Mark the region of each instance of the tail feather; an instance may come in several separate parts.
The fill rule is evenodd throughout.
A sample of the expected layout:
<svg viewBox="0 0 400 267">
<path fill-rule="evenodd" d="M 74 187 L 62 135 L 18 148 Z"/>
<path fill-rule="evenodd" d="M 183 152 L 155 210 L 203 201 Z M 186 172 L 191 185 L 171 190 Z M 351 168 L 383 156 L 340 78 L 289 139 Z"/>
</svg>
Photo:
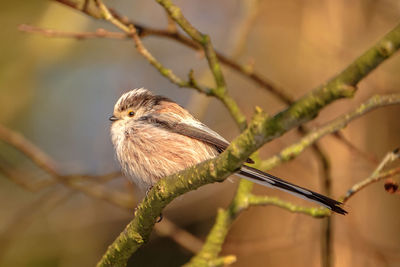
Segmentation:
<svg viewBox="0 0 400 267">
<path fill-rule="evenodd" d="M 335 212 L 344 215 L 348 212 L 340 207 L 342 203 L 320 194 L 312 191 L 290 183 L 283 180 L 279 178 L 251 167 L 247 166 L 242 166 L 241 170 L 237 173 L 242 177 L 265 186 L 276 188 L 289 193 L 297 196 L 304 199 L 315 202 L 328 208 Z"/>
</svg>

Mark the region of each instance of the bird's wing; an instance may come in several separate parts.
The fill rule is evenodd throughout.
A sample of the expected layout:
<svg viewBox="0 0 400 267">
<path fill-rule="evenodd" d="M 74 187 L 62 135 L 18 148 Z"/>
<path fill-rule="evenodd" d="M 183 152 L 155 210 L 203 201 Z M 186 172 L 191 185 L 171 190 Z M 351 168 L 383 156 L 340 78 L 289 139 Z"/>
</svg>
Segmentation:
<svg viewBox="0 0 400 267">
<path fill-rule="evenodd" d="M 337 201 L 312 191 L 290 183 L 279 178 L 251 167 L 243 165 L 237 174 L 249 180 L 265 186 L 271 187 L 282 190 L 297 196 L 320 204 L 329 208 L 333 211 L 342 214 L 348 213 L 340 207 L 341 203 Z M 152 123 L 169 131 L 193 138 L 215 146 L 220 152 L 224 151 L 229 145 L 229 142 L 227 141 L 217 133 L 208 128 L 207 126 L 195 120 L 185 121 L 179 120 L 171 121 L 171 116 L 167 117 L 170 119 L 163 119 L 163 116 L 154 115 L 150 116 L 145 116 L 140 119 L 148 123 Z M 253 163 L 255 162 L 248 158 L 247 163 Z"/>
<path fill-rule="evenodd" d="M 146 121 L 152 123 L 169 131 L 176 133 L 193 138 L 211 145 L 215 146 L 217 150 L 221 153 L 229 146 L 229 142 L 217 133 L 209 128 L 205 125 L 197 120 L 183 121 L 179 121 L 171 122 L 171 120 L 164 119 L 162 115 L 153 115 L 149 116 L 143 116 L 140 120 Z M 249 158 L 246 162 L 249 163 L 254 163 L 254 161 Z"/>
</svg>

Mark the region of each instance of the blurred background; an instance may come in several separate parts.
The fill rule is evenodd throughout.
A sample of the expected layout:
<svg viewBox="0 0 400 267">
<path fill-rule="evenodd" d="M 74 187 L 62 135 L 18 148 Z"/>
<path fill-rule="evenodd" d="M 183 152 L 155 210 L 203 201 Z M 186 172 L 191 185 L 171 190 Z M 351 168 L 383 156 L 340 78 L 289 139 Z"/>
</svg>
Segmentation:
<svg viewBox="0 0 400 267">
<path fill-rule="evenodd" d="M 217 100 L 205 97 L 189 89 L 179 89 L 159 74 L 136 50 L 131 40 L 50 38 L 35 34 L 18 31 L 18 25 L 24 24 L 70 32 L 94 31 L 99 28 L 117 31 L 107 23 L 94 19 L 54 2 L 42 1 L 2 1 L 0 20 L 3 32 L 0 44 L 0 123 L 24 135 L 55 161 L 57 171 L 63 175 L 85 174 L 98 177 L 81 177 L 71 181 L 72 186 L 64 183 L 50 183 L 51 177 L 12 147 L 0 140 L 0 266 L 94 266 L 109 245 L 132 218 L 134 204 L 143 197 L 125 177 L 106 177 L 102 175 L 119 171 L 109 136 L 109 118 L 115 102 L 122 93 L 133 88 L 144 87 L 175 100 L 229 140 L 240 133 L 225 108 Z M 188 19 L 202 31 L 210 35 L 217 50 L 283 87 L 288 93 L 298 98 L 339 72 L 400 21 L 400 2 L 392 0 L 319 1 L 271 0 L 176 1 Z M 221 255 L 234 254 L 239 259 L 233 266 L 322 266 L 321 245 L 324 220 L 290 212 L 274 207 L 254 207 L 242 213 L 232 226 Z M 382 182 L 368 186 L 347 203 L 348 216 L 332 216 L 333 266 L 400 266 L 400 197 L 385 193 Z M 330 135 L 319 142 L 331 162 L 332 198 L 339 198 L 355 183 L 369 176 L 381 158 L 400 144 L 399 106 L 379 109 L 351 123 L 342 133 L 356 147 L 368 156 L 361 155 Z M 165 211 L 165 218 L 203 241 L 215 219 L 217 208 L 228 206 L 237 186 L 237 177 L 223 183 L 208 185 L 175 200 Z M 308 127 L 315 127 L 345 112 L 353 109 L 372 95 L 400 92 L 400 57 L 395 55 L 362 81 L 354 98 L 336 102 L 328 107 Z M 200 83 L 214 85 L 203 55 L 174 41 L 159 37 L 149 36 L 142 40 L 157 59 L 183 78 L 192 69 Z M 165 222 L 161 222 L 148 244 L 142 247 L 130 260 L 130 266 L 180 266 L 194 254 L 161 232 Z M 273 94 L 231 69 L 223 67 L 229 91 L 249 119 L 256 104 L 272 115 L 286 106 Z M 272 170 L 273 174 L 316 191 L 323 192 L 321 163 L 310 148 L 299 157 Z M 157 28 L 167 28 L 167 18 L 162 8 L 154 1 L 138 1 L 119 0 L 104 2 L 138 23 Z M 260 154 L 263 159 L 301 138 L 295 130 L 264 146 Z M 255 185 L 254 193 L 280 197 L 305 206 L 313 205 L 286 194 Z M 130 209 L 115 207 L 106 197 L 120 191 L 119 197 Z M 97 188 L 104 200 L 79 192 L 86 187 Z"/>
</svg>

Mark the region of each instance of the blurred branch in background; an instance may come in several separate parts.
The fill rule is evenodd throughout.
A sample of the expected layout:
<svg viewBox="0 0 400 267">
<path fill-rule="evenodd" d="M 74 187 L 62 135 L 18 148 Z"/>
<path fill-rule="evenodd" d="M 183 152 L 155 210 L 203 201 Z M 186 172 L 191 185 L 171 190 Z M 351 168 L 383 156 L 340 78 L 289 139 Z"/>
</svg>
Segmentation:
<svg viewBox="0 0 400 267">
<path fill-rule="evenodd" d="M 168 29 L 156 29 L 142 25 L 142 24 L 132 21 L 121 15 L 113 9 L 109 9 L 113 16 L 125 25 L 133 25 L 135 28 L 139 37 L 144 37 L 153 35 L 172 39 L 179 42 L 184 45 L 197 50 L 201 50 L 202 44 L 194 40 L 190 39 L 176 31 Z M 294 99 L 286 92 L 281 92 L 284 90 L 265 78 L 251 70 L 248 66 L 243 66 L 224 56 L 221 53 L 215 52 L 217 57 L 221 62 L 235 70 L 239 73 L 249 78 L 264 88 L 270 91 L 284 102 L 289 103 Z M 51 0 L 82 12 L 94 18 L 100 18 L 99 12 L 94 8 L 84 8 L 77 3 L 69 0 Z M 43 33 L 42 31 L 34 30 L 34 32 Z M 50 36 L 48 32 L 44 35 Z M 249 23 L 251 25 L 251 18 Z"/>
<path fill-rule="evenodd" d="M 176 84 L 180 87 L 192 87 L 208 95 L 213 95 L 220 99 L 228 108 L 241 130 L 246 127 L 245 118 L 238 108 L 237 104 L 226 93 L 225 82 L 218 62 L 218 59 L 225 63 L 229 66 L 257 82 L 265 88 L 271 91 L 286 104 L 290 104 L 294 102 L 293 97 L 286 93 L 284 89 L 273 86 L 271 82 L 261 78 L 258 74 L 248 68 L 241 67 L 237 63 L 222 56 L 215 51 L 207 35 L 204 35 L 198 31 L 180 14 L 176 13 L 177 7 L 167 8 L 166 6 L 171 7 L 169 2 L 159 1 L 169 13 L 167 30 L 154 31 L 159 33 L 163 31 L 173 35 L 164 35 L 167 36 L 175 36 L 177 40 L 185 40 L 183 36 L 179 35 L 176 29 L 175 21 L 190 35 L 195 43 L 191 45 L 189 41 L 183 42 L 193 48 L 198 48 L 199 45 L 203 46 L 204 50 L 217 84 L 217 88 L 213 89 L 204 89 L 200 88 L 194 78 L 191 71 L 189 75 L 189 82 L 186 82 L 177 77 L 171 70 L 164 67 L 156 60 L 144 46 L 139 37 L 139 32 L 143 37 L 146 29 L 142 26 L 138 27 L 132 23 L 131 26 L 127 25 L 117 13 L 112 9 L 108 9 L 100 0 L 96 3 L 105 16 L 103 17 L 122 30 L 127 34 L 118 34 L 99 29 L 94 33 L 66 33 L 43 29 L 25 25 L 21 25 L 18 29 L 28 32 L 40 33 L 46 36 L 55 37 L 71 37 L 79 39 L 87 38 L 102 37 L 116 38 L 120 39 L 125 38 L 133 38 L 140 53 L 165 76 L 172 82 Z M 244 1 L 244 5 L 247 15 L 243 23 L 238 26 L 237 33 L 239 36 L 243 35 L 243 37 L 238 39 L 239 44 L 234 52 L 234 57 L 243 49 L 246 38 L 257 15 L 258 0 L 253 1 Z M 322 174 L 325 194 L 331 195 L 330 185 L 331 181 L 329 160 L 318 144 L 314 143 L 312 147 L 320 161 L 322 166 Z M 331 252 L 326 252 L 330 247 L 330 221 L 329 217 L 325 231 L 327 235 L 322 241 L 327 249 L 323 250 L 323 255 L 329 255 Z M 303 135 L 308 131 L 302 126 L 297 130 Z M 252 186 L 242 186 L 249 192 L 252 190 Z M 245 180 L 240 183 L 247 183 Z M 176 18 L 172 18 L 173 14 Z M 340 136 L 336 135 L 341 140 Z"/>
<path fill-rule="evenodd" d="M 215 52 L 216 56 L 221 62 L 257 84 L 263 88 L 269 91 L 284 103 L 289 105 L 294 102 L 294 97 L 289 94 L 285 89 L 264 77 L 247 66 L 240 64 L 216 51 Z M 195 41 L 188 38 L 171 28 L 169 23 L 167 29 L 156 29 L 133 22 L 122 16 L 113 9 L 109 8 L 109 13 L 126 26 L 133 24 L 137 37 L 143 38 L 147 36 L 156 36 L 168 38 L 176 41 L 193 49 L 201 50 L 201 45 Z M 79 40 L 91 38 L 100 38 L 129 39 L 135 36 L 125 27 L 125 33 L 110 32 L 103 29 L 99 29 L 95 32 L 86 32 L 80 33 L 66 32 L 50 29 L 45 29 L 38 27 L 23 24 L 18 28 L 22 31 L 32 33 L 38 33 L 48 37 L 52 37 L 75 38 Z M 258 0 L 252 1 L 245 1 L 245 7 L 248 11 L 249 15 L 239 27 L 238 31 L 248 32 L 257 15 L 257 10 Z M 186 82 L 171 73 L 169 79 L 181 87 L 190 87 L 207 94 L 214 94 L 207 88 L 203 88 L 199 87 L 193 77 L 193 74 L 189 73 L 189 81 Z M 52 0 L 73 8 L 95 18 L 100 18 L 99 11 L 93 8 L 89 9 L 87 3 L 91 1 L 85 1 L 85 5 L 81 6 L 74 2 L 67 0 Z M 355 152 L 370 161 L 376 158 L 360 150 L 343 137 L 339 132 L 333 135 Z M 151 62 L 153 62 L 163 75 L 171 71 L 163 67 L 160 63 L 150 56 L 146 55 Z M 314 146 L 315 153 L 320 157 L 322 162 L 326 162 L 326 157 L 324 158 L 323 153 L 316 143 Z M 224 101 L 231 105 L 230 112 L 237 110 L 232 103 L 228 103 L 229 99 Z M 299 131 L 303 134 L 308 131 L 300 126 Z M 139 38 L 140 48 L 139 52 L 143 53 L 143 46 Z M 244 120 L 239 114 L 237 119 Z M 243 44 L 238 44 L 238 51 Z M 123 26 L 119 23 L 119 27 Z M 234 55 L 238 52 L 234 51 Z M 327 168 L 324 168 L 325 173 Z M 238 40 L 244 40 L 245 38 Z"/>
<path fill-rule="evenodd" d="M 245 142 L 248 146 L 238 141 L 232 150 L 228 151 L 233 159 L 229 162 L 230 166 L 224 166 L 215 161 L 217 169 L 214 169 L 214 165 L 210 165 L 212 172 L 205 171 L 206 175 L 214 175 L 220 171 L 222 177 L 233 171 L 233 166 L 240 164 L 243 157 L 256 149 L 266 142 L 295 126 L 299 125 L 303 122 L 313 118 L 322 107 L 339 98 L 351 96 L 355 90 L 354 86 L 374 68 L 396 51 L 399 45 L 399 26 L 393 32 L 351 65 L 341 74 L 306 97 L 295 103 L 288 110 L 269 120 L 264 113 L 258 112 L 251 127 L 242 136 L 241 141 Z M 245 203 L 251 197 L 253 204 L 259 204 L 263 202 L 267 204 L 275 203 L 293 210 L 293 206 L 283 204 L 270 198 L 258 197 L 250 195 L 252 184 L 245 182 L 241 182 L 237 193 L 227 212 L 222 210 L 218 213 L 217 222 L 212 230 L 202 251 L 196 257 L 199 261 L 208 264 L 220 262 L 218 255 L 227 233 L 231 224 L 240 211 L 249 206 Z M 196 30 L 182 15 L 179 9 L 169 1 L 158 1 L 164 6 L 174 20 L 193 38 L 197 48 L 202 45 L 207 57 L 211 71 L 213 72 L 216 83 L 216 89 L 207 89 L 206 93 L 213 91 L 212 95 L 220 99 L 230 111 L 241 129 L 245 127 L 245 120 L 236 104 L 226 93 L 225 83 L 217 58 L 224 62 L 213 49 L 209 38 Z M 185 83 L 196 89 L 200 89 L 190 72 L 188 82 L 184 82 L 172 74 L 170 70 L 165 68 L 156 60 L 149 53 L 139 41 L 144 28 L 139 26 L 135 27 L 132 23 L 117 14 L 114 10 L 106 8 L 101 1 L 96 1 L 102 12 L 93 11 L 87 3 L 81 8 L 67 0 L 58 1 L 97 18 L 102 16 L 126 32 L 126 36 L 132 35 L 139 50 L 161 73 L 177 85 Z M 155 195 L 148 197 L 156 199 L 146 204 L 155 204 L 157 208 L 153 211 L 138 211 L 143 216 L 150 215 L 148 222 L 140 218 L 133 222 L 133 227 L 127 226 L 126 236 L 121 235 L 116 244 L 128 249 L 124 252 L 122 263 L 136 248 L 129 247 L 133 243 L 127 244 L 123 242 L 136 242 L 139 247 L 147 238 L 146 236 L 151 229 L 155 216 L 172 198 L 184 192 L 186 188 L 181 192 L 175 195 L 164 197 Z M 240 71 L 254 80 L 253 76 L 243 69 Z M 112 255 L 107 260 L 118 257 L 118 251 L 116 255 Z M 253 140 L 254 136 L 260 137 L 264 140 Z M 293 99 L 287 98 L 288 103 L 293 103 Z M 146 228 L 142 233 L 138 226 Z M 115 250 L 115 246 L 111 246 L 110 250 Z M 190 187 L 195 188 L 198 184 Z M 201 174 L 196 177 L 203 177 Z M 310 210 L 310 215 L 314 214 Z M 317 137 L 311 144 L 318 139 Z"/>
<path fill-rule="evenodd" d="M 42 35 L 46 37 L 59 38 L 75 38 L 79 40 L 88 39 L 98 38 L 117 39 L 124 39 L 128 40 L 132 38 L 132 34 L 127 34 L 119 32 L 113 32 L 100 28 L 93 32 L 67 32 L 51 29 L 46 29 L 39 27 L 34 26 L 25 24 L 18 25 L 18 30 L 29 33 L 37 33 Z"/>
<path fill-rule="evenodd" d="M 221 209 L 218 213 L 215 225 L 211 231 L 205 244 L 202 251 L 193 258 L 187 266 L 197 266 L 197 264 L 205 264 L 209 259 L 218 255 L 211 253 L 218 252 L 222 248 L 223 240 L 227 234 L 227 230 L 241 211 L 253 205 L 275 205 L 293 212 L 301 213 L 318 218 L 330 216 L 331 212 L 325 208 L 308 208 L 299 206 L 274 198 L 266 196 L 256 196 L 248 192 L 242 194 L 238 193 L 227 211 Z M 382 96 L 376 95 L 360 105 L 357 109 L 341 116 L 321 127 L 314 130 L 305 136 L 299 141 L 289 146 L 276 155 L 266 160 L 260 161 L 256 160 L 255 167 L 267 171 L 282 163 L 290 160 L 294 158 L 319 139 L 328 134 L 333 133 L 343 128 L 353 120 L 377 108 L 392 105 L 400 104 L 400 94 L 394 94 Z M 379 175 L 380 179 L 388 178 L 397 174 L 396 170 L 383 174 L 383 178 Z M 219 245 L 219 250 L 215 247 Z M 390 159 L 394 158 L 391 155 Z M 382 169 L 382 166 L 377 169 Z"/>
<path fill-rule="evenodd" d="M 211 72 L 212 72 L 215 82 L 216 87 L 209 92 L 224 104 L 231 114 L 231 115 L 238 125 L 241 131 L 245 129 L 247 125 L 246 119 L 235 101 L 229 96 L 227 92 L 225 80 L 219 60 L 213 46 L 209 35 L 202 33 L 193 26 L 183 15 L 179 7 L 173 4 L 171 1 L 157 0 L 158 3 L 164 7 L 164 8 L 175 22 L 197 43 L 202 46 Z"/>
<path fill-rule="evenodd" d="M 323 136 L 345 127 L 350 121 L 359 117 L 376 108 L 400 103 L 400 95 L 389 95 L 385 96 L 376 96 L 363 103 L 354 111 L 342 116 L 310 133 L 298 142 L 282 150 L 279 154 L 258 163 L 257 167 L 265 170 L 269 170 L 281 163 L 292 159 L 301 153 L 304 149 Z M 91 197 L 101 199 L 115 205 L 131 210 L 134 206 L 127 195 L 122 197 L 120 192 L 111 192 L 105 188 L 99 187 L 99 183 L 121 176 L 119 172 L 100 176 L 78 175 L 60 176 L 66 186 L 76 191 L 80 191 Z M 45 170 L 52 169 L 52 173 L 57 173 L 55 169 L 56 163 L 43 152 L 27 140 L 23 136 L 0 125 L 0 139 L 13 146 L 26 155 L 41 168 Z M 57 206 L 59 202 L 68 199 L 73 191 L 69 193 L 53 190 L 25 209 L 20 212 L 26 215 L 24 220 L 20 220 L 20 216 L 16 215 L 15 223 L 10 223 L 9 229 L 5 231 L 2 240 L 8 241 L 31 221 L 42 204 Z M 259 205 L 274 205 L 294 212 L 298 212 L 317 217 L 322 217 L 330 215 L 330 210 L 323 208 L 306 208 L 272 197 L 248 194 L 243 202 L 248 204 L 241 209 Z M 196 252 L 200 250 L 202 242 L 176 226 L 166 218 L 161 224 L 157 224 L 155 228 L 159 236 L 172 236 L 178 244 L 192 252 Z M 8 169 L 0 165 L 0 171 L 15 182 L 30 191 L 38 191 L 56 185 L 58 180 L 52 179 L 37 182 L 21 177 L 28 177 L 30 175 L 19 173 L 15 170 Z M 372 182 L 387 178 L 398 173 L 396 169 L 382 174 L 381 171 L 385 165 L 398 158 L 398 154 L 391 152 L 374 172 L 371 177 L 359 184 L 355 185 L 344 199 L 345 202 L 355 193 L 365 186 Z M 90 184 L 78 185 L 80 181 L 87 182 L 88 179 L 96 181 Z M 5 251 L 6 245 L 2 242 L 2 251 Z M 26 210 L 31 211 L 28 216 Z"/>
<path fill-rule="evenodd" d="M 12 145 L 18 149 L 35 163 L 38 167 L 51 175 L 57 175 L 56 167 L 56 163 L 46 154 L 42 151 L 36 146 L 27 140 L 20 134 L 12 131 L 8 129 L 4 126 L 0 124 L 0 136 L 1 140 Z"/>
<path fill-rule="evenodd" d="M 31 178 L 28 174 L 19 172 L 8 167 L 4 163 L 0 161 L 0 171 L 9 179 L 25 189 L 36 192 L 61 184 L 71 191 L 68 193 L 64 193 L 59 190 L 54 189 L 44 195 L 35 204 L 44 203 L 47 198 L 52 203 L 58 203 L 62 201 L 53 201 L 58 193 L 66 196 L 61 198 L 63 202 L 70 197 L 73 192 L 80 192 L 90 197 L 102 200 L 121 208 L 132 211 L 135 206 L 135 201 L 133 195 L 111 190 L 106 186 L 101 184 L 111 180 L 122 176 L 120 172 L 115 172 L 103 175 L 89 175 L 83 174 L 67 175 L 63 175 L 58 172 L 55 167 L 57 165 L 49 156 L 20 134 L 7 128 L 0 124 L 0 140 L 5 143 L 12 146 L 26 156 L 41 169 L 45 171 L 50 175 L 49 179 L 43 180 L 38 182 Z M 182 229 L 166 218 L 164 218 L 162 223 L 156 225 L 155 230 L 159 235 L 168 237 L 184 248 L 195 253 L 201 248 L 202 242 L 193 235 Z M 28 208 L 31 212 L 26 220 L 19 222 L 19 216 L 15 216 L 15 221 L 9 224 L 10 229 L 4 232 L 6 234 L 0 240 L 5 240 L 6 244 L 10 242 L 15 233 L 24 228 L 32 221 L 31 218 L 35 215 L 35 211 L 41 209 L 30 205 Z M 0 244 L 4 249 L 8 246 L 1 243 Z M 24 208 L 20 213 L 24 213 Z M 53 210 L 48 208 L 45 210 Z M 2 250 L 3 254 L 6 251 Z"/>
<path fill-rule="evenodd" d="M 39 213 L 49 213 L 70 198 L 74 192 L 60 188 L 56 188 L 46 192 L 42 195 L 36 200 L 30 203 L 25 207 L 17 211 L 17 212 L 5 228 L 5 230 L 1 233 L 0 238 L 0 262 L 2 261 L 5 254 L 12 243 L 17 237 L 19 235 L 39 216 Z M 2 171 L 0 168 L 0 172 Z"/>
<path fill-rule="evenodd" d="M 109 20 L 118 27 L 123 30 L 126 34 L 120 34 L 108 32 L 100 29 L 95 33 L 64 33 L 51 30 L 47 30 L 29 26 L 21 25 L 20 29 L 25 31 L 41 33 L 47 36 L 62 37 L 74 37 L 80 39 L 98 36 L 99 37 L 122 38 L 131 37 L 133 38 L 140 53 L 165 76 L 180 87 L 189 87 L 194 88 L 201 92 L 217 96 L 228 108 L 228 109 L 242 130 L 245 126 L 245 118 L 232 98 L 226 95 L 226 89 L 216 91 L 215 89 L 201 88 L 194 78 L 193 72 L 189 72 L 189 80 L 186 82 L 174 75 L 172 71 L 161 65 L 150 53 L 144 46 L 139 37 L 143 37 L 149 35 L 155 35 L 167 37 L 174 39 L 193 48 L 198 49 L 202 42 L 201 38 L 194 39 L 194 42 L 179 34 L 176 29 L 170 27 L 171 23 L 170 18 L 167 30 L 156 30 L 133 23 L 120 15 L 114 9 L 108 9 L 100 0 L 97 4 Z M 283 88 L 280 88 L 253 71 L 250 71 L 248 67 L 241 66 L 218 53 L 213 51 L 212 46 L 208 46 L 211 50 L 206 55 L 209 60 L 215 57 L 242 74 L 256 82 L 276 95 L 286 104 L 292 104 L 294 98 L 287 93 Z M 320 147 L 317 143 L 312 143 L 313 150 L 321 162 L 324 188 L 324 193 L 330 195 L 331 193 L 330 186 L 331 182 L 330 173 L 330 164 L 327 157 Z M 250 16 L 243 23 L 242 31 L 249 32 L 251 23 L 255 19 L 258 1 L 250 2 L 246 6 L 249 11 Z M 349 147 L 352 151 L 356 151 L 360 155 L 370 160 L 371 156 L 360 150 L 343 138 L 342 134 L 338 133 L 334 136 Z M 90 12 L 86 1 L 84 7 L 79 7 L 78 5 L 68 1 L 59 1 L 92 16 L 98 18 L 98 12 Z M 324 236 L 322 241 L 325 245 L 326 249 L 322 250 L 324 255 L 331 254 L 325 250 L 330 250 L 330 224 L 329 219 L 325 227 L 326 239 Z M 301 125 L 298 131 L 303 135 L 309 131 Z M 187 21 L 184 21 L 186 28 L 190 28 Z M 193 32 L 191 38 L 197 31 L 192 26 Z M 222 74 L 216 74 L 220 77 L 216 81 L 221 80 Z M 219 65 L 215 70 L 220 69 Z M 246 187 L 250 192 L 251 188 Z M 197 32 L 197 35 L 202 34 Z M 240 183 L 246 183 L 245 181 Z"/>
<path fill-rule="evenodd" d="M 289 108 L 270 119 L 260 111 L 254 117 L 251 124 L 239 137 L 235 139 L 225 152 L 215 159 L 207 161 L 180 173 L 161 180 L 148 194 L 142 203 L 138 207 L 133 220 L 110 246 L 98 266 L 124 266 L 127 260 L 147 239 L 152 228 L 163 208 L 177 196 L 211 182 L 223 180 L 238 168 L 249 155 L 265 143 L 279 136 L 290 129 L 315 117 L 322 108 L 335 100 L 346 97 L 351 97 L 355 91 L 357 83 L 367 75 L 384 60 L 394 54 L 400 45 L 400 26 L 398 26 L 346 68 L 343 72 L 298 101 Z M 208 237 L 205 245 L 200 253 L 195 256 L 189 264 L 206 264 L 217 257 L 230 226 L 238 213 L 241 209 L 240 202 L 233 201 L 234 205 L 223 213 L 219 212 L 216 222 L 222 217 L 223 224 L 215 224 Z M 237 196 L 242 192 L 238 191 Z"/>
<path fill-rule="evenodd" d="M 256 163 L 256 167 L 262 170 L 267 171 L 284 162 L 291 160 L 296 157 L 308 147 L 321 138 L 329 134 L 334 133 L 347 126 L 351 121 L 360 117 L 377 108 L 400 104 L 400 94 L 392 94 L 390 95 L 376 95 L 359 105 L 359 107 L 354 110 L 338 117 L 322 126 L 313 130 L 302 138 L 297 142 L 288 146 L 275 155 L 265 160 L 260 161 Z"/>
</svg>

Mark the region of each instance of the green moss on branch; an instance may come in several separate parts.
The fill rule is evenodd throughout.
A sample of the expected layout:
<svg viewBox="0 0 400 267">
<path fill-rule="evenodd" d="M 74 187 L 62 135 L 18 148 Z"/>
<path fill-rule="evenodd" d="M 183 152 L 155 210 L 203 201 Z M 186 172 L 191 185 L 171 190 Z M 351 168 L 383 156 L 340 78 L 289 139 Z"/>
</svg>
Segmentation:
<svg viewBox="0 0 400 267">
<path fill-rule="evenodd" d="M 252 121 L 247 129 L 233 141 L 226 151 L 216 158 L 199 164 L 184 171 L 161 180 L 149 193 L 145 199 L 138 207 L 135 213 L 135 217 L 109 248 L 97 266 L 125 266 L 131 254 L 147 241 L 155 222 L 165 206 L 178 196 L 188 191 L 196 189 L 202 185 L 223 180 L 238 169 L 251 154 L 267 142 L 281 135 L 287 131 L 315 117 L 321 109 L 336 100 L 352 96 L 355 91 L 355 85 L 386 58 L 393 54 L 400 47 L 400 24 L 391 32 L 343 71 L 341 74 L 302 98 L 287 109 L 269 119 L 264 113 L 259 113 Z M 222 244 L 231 223 L 230 219 L 220 226 L 222 232 L 215 231 L 208 239 L 220 240 L 217 244 Z"/>
</svg>

